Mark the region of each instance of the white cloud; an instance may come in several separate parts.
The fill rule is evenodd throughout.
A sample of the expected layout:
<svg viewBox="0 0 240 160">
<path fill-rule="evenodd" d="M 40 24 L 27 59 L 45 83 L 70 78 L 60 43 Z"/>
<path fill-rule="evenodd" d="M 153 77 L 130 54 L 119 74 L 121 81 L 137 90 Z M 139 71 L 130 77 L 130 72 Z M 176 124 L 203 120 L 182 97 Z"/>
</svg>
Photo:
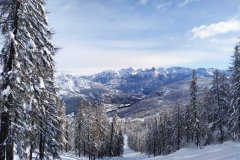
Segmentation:
<svg viewBox="0 0 240 160">
<path fill-rule="evenodd" d="M 240 21 L 235 19 L 231 19 L 227 21 L 224 21 L 213 24 L 206 26 L 208 25 L 203 25 L 198 27 L 194 27 L 191 32 L 192 32 L 193 35 L 191 36 L 194 38 L 199 38 L 203 39 L 204 38 L 213 37 L 217 35 L 226 33 L 231 32 L 235 32 L 240 31 Z"/>
<path fill-rule="evenodd" d="M 185 0 L 181 3 L 180 4 L 180 5 L 178 6 L 183 7 L 189 4 L 190 3 L 200 1 L 198 0 Z"/>
<path fill-rule="evenodd" d="M 139 3 L 143 5 L 148 4 L 146 3 L 150 0 L 140 0 Z"/>
</svg>

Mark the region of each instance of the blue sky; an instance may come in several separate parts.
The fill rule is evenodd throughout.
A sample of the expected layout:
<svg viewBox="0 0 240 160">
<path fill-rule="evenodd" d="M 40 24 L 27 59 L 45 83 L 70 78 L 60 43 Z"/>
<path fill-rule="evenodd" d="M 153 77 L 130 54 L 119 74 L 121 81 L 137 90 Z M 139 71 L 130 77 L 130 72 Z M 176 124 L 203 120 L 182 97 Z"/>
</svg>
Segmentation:
<svg viewBox="0 0 240 160">
<path fill-rule="evenodd" d="M 240 0 L 139 0 L 47 0 L 47 9 L 50 13 L 48 17 L 50 25 L 56 32 L 53 39 L 55 44 L 62 48 L 56 57 L 57 71 L 70 73 L 87 74 L 95 73 L 104 70 L 125 68 L 132 67 L 136 68 L 161 67 L 182 66 L 195 68 L 204 67 L 228 68 L 230 64 L 234 46 L 239 41 L 240 31 Z"/>
</svg>

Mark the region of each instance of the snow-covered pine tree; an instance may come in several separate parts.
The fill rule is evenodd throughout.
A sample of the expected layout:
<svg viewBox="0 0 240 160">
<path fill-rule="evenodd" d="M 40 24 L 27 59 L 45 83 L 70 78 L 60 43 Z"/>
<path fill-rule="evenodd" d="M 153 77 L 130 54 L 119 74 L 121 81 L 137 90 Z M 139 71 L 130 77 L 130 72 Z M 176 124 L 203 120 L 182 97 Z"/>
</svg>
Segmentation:
<svg viewBox="0 0 240 160">
<path fill-rule="evenodd" d="M 165 135 L 164 133 L 165 140 L 163 141 L 165 144 L 165 148 L 163 145 L 162 149 L 163 147 L 163 153 L 161 154 L 167 155 L 165 154 L 169 154 L 175 151 L 175 146 L 174 131 L 175 131 L 174 126 L 173 128 L 175 122 L 172 120 L 174 120 L 172 116 L 172 113 L 167 113 L 169 112 L 165 113 L 164 118 L 165 123 L 164 125 Z"/>
<path fill-rule="evenodd" d="M 75 138 L 74 140 L 75 134 L 75 114 L 73 113 L 66 115 L 65 127 L 64 132 L 65 141 L 64 146 L 64 151 L 66 152 L 73 151 L 75 144 Z"/>
<path fill-rule="evenodd" d="M 117 115 L 115 110 L 114 113 L 111 124 L 110 133 L 109 146 L 110 144 L 109 148 L 109 152 L 108 153 L 110 157 L 114 157 L 115 155 L 116 138 L 117 132 L 117 128 L 118 130 L 117 126 L 117 122 L 118 124 L 117 119 Z"/>
<path fill-rule="evenodd" d="M 150 156 L 150 155 L 154 154 L 154 149 L 155 148 L 154 144 L 155 146 L 154 142 L 155 144 L 154 139 L 155 135 L 154 130 L 154 126 L 155 122 L 154 124 L 149 118 L 147 125 L 148 131 L 146 137 L 146 141 L 145 139 L 146 143 L 145 150 L 146 154 Z M 134 148 L 130 146 L 130 148 L 134 149 Z M 129 141 L 128 144 L 131 144 Z"/>
<path fill-rule="evenodd" d="M 229 69 L 232 71 L 231 82 L 231 102 L 232 112 L 229 120 L 230 128 L 230 129 L 232 133 L 232 138 L 235 139 L 239 140 L 240 138 L 240 43 L 238 43 L 235 47 L 235 51 L 233 57 L 232 67 Z"/>
<path fill-rule="evenodd" d="M 164 145 L 164 143 L 162 143 L 162 140 L 166 138 L 165 137 L 163 134 L 163 126 L 164 120 L 162 119 L 162 115 L 159 116 L 161 117 L 155 117 L 148 120 L 148 132 L 146 138 L 146 151 L 148 155 L 151 155 L 156 156 L 162 153 L 162 145 Z M 160 120 L 160 124 L 159 122 Z"/>
<path fill-rule="evenodd" d="M 80 158 L 81 154 L 81 153 L 83 149 L 82 150 L 84 143 L 83 145 L 84 139 L 84 135 L 85 129 L 84 131 L 84 126 L 86 123 L 85 124 L 86 115 L 84 110 L 86 105 L 81 102 L 79 107 L 78 110 L 77 115 L 75 119 L 75 147 L 76 152 L 78 152 L 78 155 Z"/>
<path fill-rule="evenodd" d="M 19 38 L 20 32 L 19 16 L 20 8 L 20 2 L 14 1 L 0 1 L 0 24 L 1 32 L 5 39 L 4 44 L 1 54 L 1 60 L 3 67 L 1 86 L 2 93 L 1 94 L 1 98 L 3 102 L 1 106 L 1 112 L 0 147 L 0 159 L 13 159 L 13 144 L 16 143 L 17 144 L 18 152 L 20 152 L 21 156 L 24 156 L 25 147 L 21 146 L 22 144 L 22 139 L 24 135 L 27 128 L 24 119 L 26 115 L 22 111 L 26 112 L 26 108 L 24 108 L 24 104 L 29 104 L 27 97 L 29 93 L 23 92 L 24 90 L 29 91 L 29 87 L 31 86 L 31 83 L 28 83 L 28 77 L 26 78 L 25 66 L 29 65 L 26 60 L 24 64 L 23 58 L 20 64 L 19 59 L 22 58 L 21 52 L 27 50 L 26 46 L 20 43 L 22 39 Z M 16 135 L 18 135 L 19 141 L 17 140 Z M 22 68 L 19 67 L 22 65 Z"/>
<path fill-rule="evenodd" d="M 101 104 L 96 104 L 95 108 L 94 106 L 95 112 L 95 136 L 96 134 L 95 138 L 96 144 L 95 146 L 97 151 L 97 158 L 104 158 L 102 157 L 106 156 L 107 148 L 107 138 L 109 138 L 110 128 L 110 122 L 107 116 L 105 109 L 105 107 L 100 103 Z"/>
<path fill-rule="evenodd" d="M 77 114 L 76 118 L 75 116 L 74 128 L 74 149 L 76 153 L 80 156 L 82 153 L 84 157 L 85 155 L 89 156 L 89 159 L 94 159 L 94 156 L 96 159 L 97 153 L 97 147 L 96 147 L 98 143 L 98 127 L 96 123 L 96 109 L 93 107 L 96 107 L 95 104 L 89 103 L 91 102 L 82 101 L 80 104 Z M 102 135 L 103 137 L 105 136 L 103 135 Z"/>
<path fill-rule="evenodd" d="M 65 105 L 63 101 L 63 100 L 58 99 L 57 108 L 58 106 L 58 112 L 59 122 L 57 128 L 59 128 L 58 131 L 57 136 L 56 134 L 57 138 L 56 137 L 57 141 L 60 145 L 60 150 L 63 151 L 64 151 L 64 147 L 65 143 L 67 143 L 65 138 L 65 134 L 66 130 L 65 132 L 66 118 L 67 120 L 65 110 Z"/>
<path fill-rule="evenodd" d="M 159 123 L 159 117 L 155 117 L 151 119 L 148 120 L 150 121 L 149 124 L 150 124 L 149 126 L 147 140 L 147 145 L 146 150 L 147 148 L 147 153 L 150 155 L 156 156 L 157 154 L 157 144 L 160 140 L 159 139 L 159 134 L 161 133 L 158 133 L 159 129 L 158 131 L 159 126 L 158 121 Z"/>
<path fill-rule="evenodd" d="M 192 133 L 191 125 L 192 127 L 191 117 L 191 113 L 190 106 L 188 105 L 186 105 L 185 118 L 185 122 L 184 127 L 185 125 L 184 129 L 185 127 L 186 142 L 187 146 L 192 140 L 193 142 L 192 136 L 193 138 Z"/>
<path fill-rule="evenodd" d="M 184 129 L 184 123 L 183 106 L 180 101 L 177 101 L 176 105 L 173 110 L 173 114 L 172 121 L 173 125 L 172 127 L 173 131 L 172 134 L 173 132 L 172 140 L 174 144 L 172 150 L 174 151 L 178 150 L 182 147 L 184 142 L 183 143 Z"/>
<path fill-rule="evenodd" d="M 161 152 L 160 148 L 159 150 L 160 146 L 161 145 L 157 145 L 161 143 L 162 145 L 161 141 L 160 136 L 164 138 L 165 138 L 164 135 L 160 135 L 160 130 L 161 129 L 162 129 L 161 132 L 162 130 L 163 132 L 163 128 L 160 128 L 161 126 L 160 124 L 159 126 L 158 120 L 159 122 L 158 117 L 155 117 L 153 121 L 154 121 L 153 135 L 152 139 L 153 137 L 153 155 L 156 156 L 160 154 Z"/>
<path fill-rule="evenodd" d="M 124 151 L 124 137 L 122 129 L 120 128 L 118 135 L 117 142 L 117 154 L 118 156 L 122 156 Z"/>
<path fill-rule="evenodd" d="M 214 108 L 214 111 L 210 113 L 212 118 L 211 122 L 208 127 L 214 135 L 215 140 L 221 142 L 219 143 L 223 143 L 228 137 L 227 134 L 227 130 L 226 126 L 228 122 L 228 113 L 227 115 L 229 108 L 229 86 L 227 82 L 226 81 L 225 75 L 220 73 L 217 69 L 214 73 L 214 77 L 210 91 L 212 99 L 212 106 L 210 106 Z"/>
<path fill-rule="evenodd" d="M 52 34 L 48 27 L 48 24 L 44 7 L 45 1 L 43 0 L 33 1 L 11 0 L 0 0 L 0 30 L 5 39 L 3 48 L 1 54 L 1 61 L 3 65 L 2 79 L 1 83 L 3 104 L 1 107 L 1 124 L 0 152 L 7 153 L 0 156 L 10 159 L 13 159 L 13 144 L 16 144 L 16 150 L 21 159 L 26 159 L 28 156 L 25 149 L 31 145 L 29 138 L 25 136 L 32 132 L 34 125 L 37 128 L 39 141 L 40 159 L 44 159 L 45 153 L 50 153 L 54 156 L 57 156 L 57 148 L 56 137 L 58 120 L 57 116 L 57 109 L 56 105 L 57 101 L 56 90 L 53 81 L 53 56 L 57 50 L 50 41 Z M 30 117 L 35 115 L 39 117 L 33 119 Z"/>
<path fill-rule="evenodd" d="M 205 89 L 204 87 L 204 92 L 203 97 L 201 101 L 200 106 L 202 109 L 200 115 L 203 125 L 203 129 L 205 129 L 201 131 L 204 132 L 203 135 L 204 140 L 203 145 L 207 145 L 211 144 L 214 140 L 211 130 L 209 128 L 210 123 L 213 121 L 213 117 L 214 107 L 212 107 L 213 101 L 212 97 L 208 88 L 207 86 Z"/>
<path fill-rule="evenodd" d="M 189 105 L 190 113 L 190 118 L 191 128 L 188 128 L 191 130 L 192 138 L 193 141 L 197 147 L 200 147 L 200 121 L 198 116 L 199 116 L 197 104 L 198 104 L 197 99 L 197 83 L 196 72 L 197 71 L 193 70 L 192 77 L 192 79 L 190 87 L 190 101 Z"/>
</svg>

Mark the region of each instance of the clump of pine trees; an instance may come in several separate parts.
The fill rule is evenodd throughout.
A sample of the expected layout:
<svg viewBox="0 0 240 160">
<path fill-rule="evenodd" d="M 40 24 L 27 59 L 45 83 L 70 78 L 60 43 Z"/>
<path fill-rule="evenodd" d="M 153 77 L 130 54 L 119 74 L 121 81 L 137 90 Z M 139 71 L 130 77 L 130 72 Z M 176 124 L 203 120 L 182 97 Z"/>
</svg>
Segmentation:
<svg viewBox="0 0 240 160">
<path fill-rule="evenodd" d="M 165 155 L 176 151 L 184 147 L 193 147 L 200 148 L 203 146 L 215 143 L 222 143 L 228 140 L 239 140 L 240 134 L 240 66 L 240 44 L 236 44 L 231 70 L 232 72 L 232 76 L 227 78 L 224 74 L 217 70 L 215 70 L 213 77 L 212 84 L 204 89 L 204 94 L 202 95 L 198 93 L 197 78 L 195 71 L 193 69 L 192 80 L 189 89 L 189 98 L 188 103 L 177 101 L 176 104 L 171 111 L 162 112 L 157 116 L 145 120 L 146 128 L 145 126 L 146 131 L 137 134 L 135 133 L 128 133 L 129 137 L 129 143 L 131 148 L 137 151 L 145 152 L 149 155 L 157 156 L 158 155 Z"/>
<path fill-rule="evenodd" d="M 66 140 L 65 151 L 67 152 L 71 151 L 76 153 L 79 157 L 82 156 L 89 157 L 89 159 L 94 159 L 106 157 L 111 157 L 122 156 L 123 153 L 124 139 L 122 128 L 122 125 L 118 118 L 116 112 L 110 120 L 107 116 L 104 108 L 101 104 L 82 101 L 75 116 L 69 116 L 67 121 L 68 121 L 66 126 L 65 133 Z"/>
</svg>

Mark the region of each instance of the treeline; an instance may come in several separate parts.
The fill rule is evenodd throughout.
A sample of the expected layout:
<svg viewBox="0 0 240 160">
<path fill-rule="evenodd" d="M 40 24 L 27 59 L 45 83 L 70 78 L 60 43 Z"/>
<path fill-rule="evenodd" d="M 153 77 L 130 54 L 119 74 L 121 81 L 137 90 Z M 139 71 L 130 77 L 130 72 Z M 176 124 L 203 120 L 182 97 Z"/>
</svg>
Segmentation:
<svg viewBox="0 0 240 160">
<path fill-rule="evenodd" d="M 111 157 L 122 156 L 123 153 L 124 139 L 122 128 L 122 126 L 115 113 L 110 121 L 104 109 L 104 106 L 96 103 L 92 104 L 88 102 L 82 102 L 79 108 L 76 116 L 69 115 L 66 120 L 65 133 L 66 141 L 64 149 L 67 152 L 71 151 L 76 153 L 79 157 L 82 156 L 88 156 L 90 159 L 94 159 L 106 157 Z"/>
<path fill-rule="evenodd" d="M 140 133 L 142 134 L 136 134 L 133 132 L 128 132 L 129 137 L 128 140 L 131 148 L 137 151 L 145 152 L 149 155 L 157 156 L 158 155 L 165 155 L 176 151 L 184 147 L 195 147 L 200 148 L 203 146 L 216 143 L 222 143 L 228 140 L 240 140 L 240 64 L 240 46 L 237 44 L 233 58 L 233 64 L 231 68 L 232 76 L 227 78 L 224 74 L 217 70 L 214 73 L 212 83 L 210 86 L 205 88 L 203 96 L 198 93 L 197 79 L 195 71 L 193 69 L 192 80 L 189 88 L 189 99 L 187 104 L 184 104 L 178 101 L 171 111 L 161 112 L 159 116 L 156 116 L 145 121 L 148 130 Z"/>
</svg>

